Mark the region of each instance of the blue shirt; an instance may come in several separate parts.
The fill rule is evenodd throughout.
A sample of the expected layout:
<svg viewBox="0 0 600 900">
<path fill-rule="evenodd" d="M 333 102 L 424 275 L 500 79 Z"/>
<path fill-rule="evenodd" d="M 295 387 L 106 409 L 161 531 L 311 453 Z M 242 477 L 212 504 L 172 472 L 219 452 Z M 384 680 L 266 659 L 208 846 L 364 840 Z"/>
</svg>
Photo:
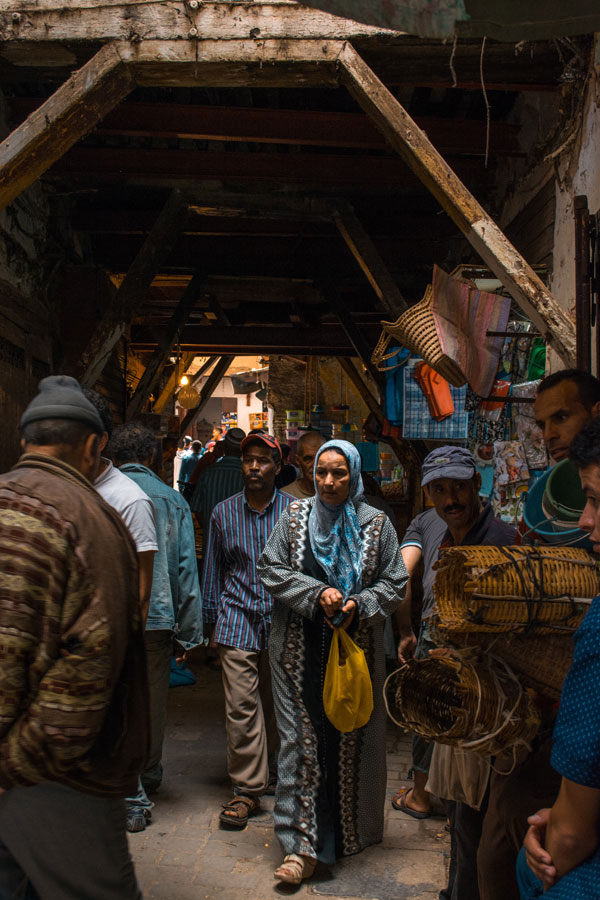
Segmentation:
<svg viewBox="0 0 600 900">
<path fill-rule="evenodd" d="M 554 731 L 551 764 L 560 775 L 579 785 L 600 790 L 600 597 L 596 597 L 574 637 L 574 659 L 563 686 L 558 717 Z M 600 847 L 592 856 L 561 878 L 543 897 L 552 900 L 592 900 L 600 896 Z"/>
<path fill-rule="evenodd" d="M 198 575 L 193 524 L 188 504 L 180 493 L 169 487 L 147 467 L 136 463 L 127 463 L 119 469 L 137 484 L 151 499 L 155 513 L 158 550 L 154 558 L 153 579 L 146 630 L 172 630 L 179 641 L 187 650 L 203 642 L 202 605 Z"/>
<path fill-rule="evenodd" d="M 249 505 L 243 491 L 218 504 L 212 513 L 202 581 L 205 621 L 216 624 L 215 642 L 240 649 L 259 651 L 267 647 L 270 627 L 273 598 L 265 589 L 257 574 L 257 563 L 281 514 L 293 498 L 275 488 L 273 496 L 263 511 L 258 512 Z"/>
<path fill-rule="evenodd" d="M 202 455 L 202 453 L 198 453 L 188 452 L 183 455 L 181 461 L 178 478 L 178 482 L 183 483 L 187 483 Z"/>
</svg>

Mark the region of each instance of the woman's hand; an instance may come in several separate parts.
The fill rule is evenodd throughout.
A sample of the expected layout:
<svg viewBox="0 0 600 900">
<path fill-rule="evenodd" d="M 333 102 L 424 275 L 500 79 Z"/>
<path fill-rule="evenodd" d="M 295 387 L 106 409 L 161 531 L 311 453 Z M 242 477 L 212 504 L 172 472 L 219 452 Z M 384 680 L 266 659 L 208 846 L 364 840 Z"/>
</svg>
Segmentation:
<svg viewBox="0 0 600 900">
<path fill-rule="evenodd" d="M 335 588 L 328 587 L 323 591 L 319 599 L 320 604 L 327 618 L 331 618 L 338 609 L 342 608 L 343 602 L 343 595 Z"/>
<path fill-rule="evenodd" d="M 353 620 L 356 610 L 357 606 L 355 601 L 349 598 L 346 604 L 342 607 L 342 611 L 346 614 L 346 618 L 342 626 L 344 630 L 347 630 Z"/>
<path fill-rule="evenodd" d="M 555 884 L 557 874 L 556 869 L 553 865 L 551 856 L 544 848 L 545 836 L 550 814 L 550 809 L 542 809 L 527 819 L 530 826 L 525 838 L 524 843 L 528 865 L 538 879 L 543 882 L 546 890 Z"/>
</svg>

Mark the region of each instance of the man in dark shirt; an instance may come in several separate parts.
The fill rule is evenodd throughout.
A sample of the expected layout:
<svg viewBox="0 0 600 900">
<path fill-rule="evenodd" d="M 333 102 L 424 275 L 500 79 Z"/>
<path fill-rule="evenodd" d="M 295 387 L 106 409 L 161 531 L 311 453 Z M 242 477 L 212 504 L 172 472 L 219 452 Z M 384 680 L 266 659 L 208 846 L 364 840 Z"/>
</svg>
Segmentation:
<svg viewBox="0 0 600 900">
<path fill-rule="evenodd" d="M 204 547 L 208 543 L 210 519 L 215 506 L 222 501 L 242 491 L 244 486 L 242 474 L 241 445 L 246 435 L 242 429 L 232 428 L 227 433 L 222 442 L 223 453 L 220 459 L 200 474 L 190 501 L 191 508 L 203 532 Z"/>
<path fill-rule="evenodd" d="M 422 470 L 422 486 L 426 488 L 435 508 L 417 516 L 410 525 L 401 544 L 401 552 L 410 575 L 423 555 L 425 565 L 422 621 L 418 642 L 412 630 L 409 604 L 403 604 L 399 620 L 400 636 L 399 655 L 403 661 L 411 657 L 425 658 L 435 646 L 429 636 L 429 620 L 434 610 L 433 584 L 435 575 L 433 565 L 439 557 L 440 549 L 458 545 L 513 545 L 518 531 L 495 516 L 490 503 L 482 504 L 479 495 L 481 480 L 472 455 L 468 450 L 455 446 L 444 446 L 433 451 L 426 457 Z M 452 804 L 451 815 L 453 826 L 453 861 L 448 889 L 440 895 L 448 900 L 478 900 L 476 855 L 485 810 L 475 811 L 462 803 Z M 396 792 L 392 801 L 395 808 L 415 818 L 424 818 L 431 815 L 429 793 L 425 790 L 434 744 L 416 736 L 413 740 L 414 787 Z"/>
</svg>

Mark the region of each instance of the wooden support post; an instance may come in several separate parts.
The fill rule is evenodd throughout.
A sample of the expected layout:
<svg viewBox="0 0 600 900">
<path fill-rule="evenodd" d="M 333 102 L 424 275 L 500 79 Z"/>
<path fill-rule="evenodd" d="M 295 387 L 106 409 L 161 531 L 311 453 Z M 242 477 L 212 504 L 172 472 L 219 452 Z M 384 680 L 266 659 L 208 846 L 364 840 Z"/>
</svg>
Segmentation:
<svg viewBox="0 0 600 900">
<path fill-rule="evenodd" d="M 193 377 L 192 386 L 196 387 L 207 370 L 211 368 L 215 361 L 216 357 L 211 356 L 203 363 Z"/>
<path fill-rule="evenodd" d="M 196 354 L 192 352 L 187 352 L 182 354 L 180 365 L 175 367 L 162 391 L 153 406 L 153 413 L 162 414 L 167 404 L 177 389 L 181 375 L 186 374 L 194 359 Z"/>
<path fill-rule="evenodd" d="M 571 321 L 535 273 L 508 240 L 501 230 L 475 199 L 437 151 L 424 133 L 351 45 L 347 43 L 338 58 L 341 80 L 361 106 L 385 135 L 390 143 L 436 198 L 477 252 L 548 341 L 567 367 L 574 366 L 576 357 L 574 328 Z"/>
<path fill-rule="evenodd" d="M 37 179 L 78 140 L 85 135 L 133 89 L 135 82 L 131 68 L 123 64 L 115 43 L 105 44 L 80 70 L 75 72 L 65 83 L 0 144 L 0 209 L 4 208 Z"/>
<path fill-rule="evenodd" d="M 325 285 L 321 285 L 322 292 L 327 299 L 329 305 L 337 317 L 349 341 L 375 384 L 379 386 L 383 380 L 382 374 L 373 365 L 371 361 L 372 349 L 362 330 L 353 320 L 351 316 L 331 287 Z"/>
<path fill-rule="evenodd" d="M 200 393 L 198 405 L 194 408 L 188 411 L 181 423 L 180 428 L 180 436 L 189 432 L 194 422 L 210 398 L 216 386 L 227 371 L 234 359 L 234 356 L 221 356 L 213 369 Z"/>
<path fill-rule="evenodd" d="M 103 370 L 116 344 L 130 323 L 134 314 L 146 298 L 147 291 L 159 266 L 166 258 L 178 238 L 185 219 L 185 205 L 180 191 L 174 190 L 169 197 L 158 218 L 131 266 L 81 358 L 79 363 L 80 379 L 83 386 L 92 388 Z"/>
<path fill-rule="evenodd" d="M 590 245 L 589 212 L 587 196 L 578 194 L 574 199 L 575 237 L 575 301 L 576 323 L 577 353 L 577 368 L 591 373 L 591 305 L 590 282 Z"/>
<path fill-rule="evenodd" d="M 390 315 L 397 317 L 407 308 L 407 304 L 387 267 L 381 258 L 371 239 L 349 203 L 334 214 L 334 221 L 337 228 L 355 259 L 364 273 L 380 301 Z"/>
<path fill-rule="evenodd" d="M 195 273 L 185 290 L 171 318 L 165 327 L 161 330 L 157 347 L 149 361 L 126 411 L 126 421 L 133 419 L 140 411 L 145 401 L 154 388 L 175 341 L 178 332 L 187 322 L 206 280 L 204 273 Z"/>
</svg>

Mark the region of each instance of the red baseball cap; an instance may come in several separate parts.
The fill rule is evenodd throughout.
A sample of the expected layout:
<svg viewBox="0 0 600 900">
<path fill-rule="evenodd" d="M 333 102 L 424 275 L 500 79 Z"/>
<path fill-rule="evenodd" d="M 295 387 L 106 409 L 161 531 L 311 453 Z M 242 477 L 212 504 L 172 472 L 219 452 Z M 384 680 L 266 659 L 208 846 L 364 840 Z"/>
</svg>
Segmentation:
<svg viewBox="0 0 600 900">
<path fill-rule="evenodd" d="M 254 433 L 252 434 L 248 434 L 241 443 L 241 451 L 243 452 L 246 446 L 247 446 L 252 442 L 261 442 L 272 450 L 276 450 L 281 459 L 282 454 L 280 445 L 276 438 L 266 433 Z"/>
</svg>

